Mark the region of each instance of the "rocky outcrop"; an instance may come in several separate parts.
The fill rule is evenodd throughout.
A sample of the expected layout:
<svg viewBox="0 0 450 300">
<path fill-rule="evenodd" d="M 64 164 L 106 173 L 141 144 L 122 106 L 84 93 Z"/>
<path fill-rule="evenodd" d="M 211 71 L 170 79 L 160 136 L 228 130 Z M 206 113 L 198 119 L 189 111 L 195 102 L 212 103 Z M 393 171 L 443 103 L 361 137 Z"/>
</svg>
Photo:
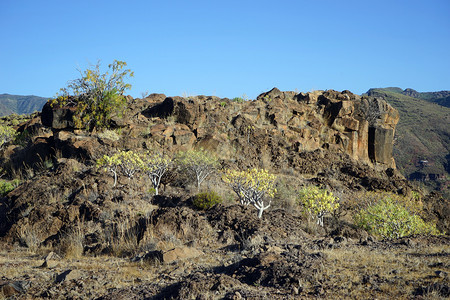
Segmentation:
<svg viewBox="0 0 450 300">
<path fill-rule="evenodd" d="M 275 88 L 270 91 L 262 94 L 256 100 L 239 103 L 223 98 L 200 96 L 186 98 L 178 97 L 166 97 L 161 94 L 153 94 L 144 99 L 135 99 L 122 120 L 116 122 L 121 127 L 130 129 L 136 135 L 145 130 L 147 138 L 151 138 L 161 147 L 172 150 L 181 150 L 199 146 L 215 151 L 224 158 L 229 157 L 233 151 L 256 146 L 258 154 L 274 152 L 275 145 L 269 149 L 272 142 L 279 144 L 289 152 L 308 152 L 323 149 L 328 151 L 346 153 L 354 159 L 370 165 L 386 168 L 396 168 L 392 155 L 392 150 L 395 127 L 399 119 L 399 113 L 382 99 L 365 96 L 361 97 L 348 91 L 339 92 L 331 90 L 307 93 L 283 92 Z M 42 114 L 42 123 L 56 130 L 71 130 L 73 126 L 69 118 L 74 108 L 52 108 L 46 105 Z"/>
</svg>

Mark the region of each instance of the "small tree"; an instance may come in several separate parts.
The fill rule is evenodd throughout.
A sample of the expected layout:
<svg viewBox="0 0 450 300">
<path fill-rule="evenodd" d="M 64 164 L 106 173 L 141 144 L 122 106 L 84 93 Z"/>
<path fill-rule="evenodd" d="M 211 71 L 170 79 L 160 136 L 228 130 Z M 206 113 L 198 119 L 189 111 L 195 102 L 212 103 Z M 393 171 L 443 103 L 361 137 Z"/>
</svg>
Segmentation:
<svg viewBox="0 0 450 300">
<path fill-rule="evenodd" d="M 116 186 L 117 182 L 118 173 L 120 172 L 126 176 L 130 179 L 134 177 L 135 173 L 143 169 L 144 167 L 144 163 L 140 156 L 136 153 L 132 151 L 120 151 L 111 156 L 104 155 L 101 159 L 97 160 L 97 167 L 104 167 L 106 171 L 112 172 L 114 176 L 114 187 Z"/>
<path fill-rule="evenodd" d="M 100 62 L 92 68 L 88 69 L 83 72 L 80 71 L 81 78 L 70 81 L 67 87 L 61 89 L 59 94 L 52 102 L 53 105 L 66 106 L 76 106 L 76 111 L 73 118 L 76 127 L 90 130 L 109 127 L 111 122 L 111 118 L 115 113 L 120 115 L 126 105 L 126 99 L 123 95 L 124 91 L 131 88 L 131 84 L 125 83 L 125 79 L 134 75 L 129 69 L 123 69 L 127 64 L 124 62 L 115 60 L 112 64 L 107 66 L 112 72 L 100 73 Z"/>
<path fill-rule="evenodd" d="M 2 149 L 5 144 L 13 140 L 16 136 L 17 135 L 16 130 L 15 131 L 12 127 L 4 125 L 0 125 L 0 149 Z"/>
<path fill-rule="evenodd" d="M 144 172 L 149 176 L 153 186 L 155 190 L 155 194 L 158 195 L 159 187 L 161 180 L 162 176 L 168 171 L 172 163 L 172 159 L 165 155 L 158 153 L 154 153 L 148 152 L 143 158 L 144 167 L 143 168 Z"/>
<path fill-rule="evenodd" d="M 330 192 L 324 189 L 321 189 L 315 186 L 307 186 L 300 190 L 299 195 L 298 201 L 305 209 L 310 215 L 313 219 L 317 217 L 317 224 L 323 227 L 323 218 L 326 213 L 329 213 L 335 210 L 339 207 L 338 199 Z"/>
<path fill-rule="evenodd" d="M 268 173 L 268 170 L 254 168 L 242 171 L 226 170 L 221 179 L 230 186 L 237 195 L 241 204 L 246 205 L 252 204 L 256 208 L 258 209 L 258 217 L 261 218 L 263 211 L 269 208 L 271 203 L 270 199 L 267 205 L 264 202 L 266 195 L 272 198 L 276 192 L 275 185 L 276 176 Z"/>
<path fill-rule="evenodd" d="M 205 150 L 201 149 L 199 150 L 191 150 L 184 152 L 180 152 L 177 159 L 180 165 L 182 165 L 190 174 L 196 178 L 197 186 L 198 190 L 200 190 L 200 186 L 203 181 L 211 174 L 215 171 L 218 165 L 218 159 Z"/>
<path fill-rule="evenodd" d="M 112 156 L 105 155 L 100 159 L 97 160 L 97 167 L 103 167 L 105 171 L 108 171 L 113 173 L 114 178 L 114 182 L 113 187 L 115 187 L 117 183 L 118 172 L 119 168 L 122 163 L 120 157 L 116 154 Z"/>
</svg>

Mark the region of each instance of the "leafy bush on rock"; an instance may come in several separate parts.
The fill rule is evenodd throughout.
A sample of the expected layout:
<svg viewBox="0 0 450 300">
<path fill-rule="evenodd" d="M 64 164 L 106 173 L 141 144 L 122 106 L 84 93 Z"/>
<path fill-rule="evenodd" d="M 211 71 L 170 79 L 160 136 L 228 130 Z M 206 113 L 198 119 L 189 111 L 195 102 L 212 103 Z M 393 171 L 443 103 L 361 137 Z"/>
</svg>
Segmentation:
<svg viewBox="0 0 450 300">
<path fill-rule="evenodd" d="M 127 103 L 126 97 L 123 95 L 124 91 L 131 88 L 131 84 L 125 83 L 125 78 L 134 76 L 130 69 L 123 69 L 127 64 L 122 61 L 116 60 L 108 66 L 112 73 L 101 73 L 100 68 L 100 63 L 97 63 L 93 68 L 80 72 L 81 78 L 70 81 L 67 87 L 61 89 L 59 94 L 56 98 L 52 100 L 52 106 L 56 105 L 60 107 L 67 106 L 77 107 L 73 119 L 76 128 L 84 128 L 87 130 L 106 128 L 110 127 L 112 116 L 121 114 Z"/>
</svg>

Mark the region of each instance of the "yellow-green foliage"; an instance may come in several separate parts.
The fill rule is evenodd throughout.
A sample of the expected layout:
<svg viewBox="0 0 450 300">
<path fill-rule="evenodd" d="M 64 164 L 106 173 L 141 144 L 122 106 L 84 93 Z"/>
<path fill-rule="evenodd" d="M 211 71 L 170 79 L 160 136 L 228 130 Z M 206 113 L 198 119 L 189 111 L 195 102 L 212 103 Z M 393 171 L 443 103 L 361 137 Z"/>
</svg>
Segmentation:
<svg viewBox="0 0 450 300">
<path fill-rule="evenodd" d="M 271 197 L 273 197 L 276 191 L 275 184 L 276 176 L 263 169 L 254 168 L 242 171 L 227 169 L 222 176 L 222 180 L 226 183 L 231 186 L 238 196 L 242 204 L 249 204 L 253 202 L 253 199 L 258 198 L 265 194 Z"/>
<path fill-rule="evenodd" d="M 179 152 L 177 156 L 177 162 L 187 170 L 191 175 L 195 177 L 197 181 L 197 186 L 199 190 L 200 184 L 212 173 L 215 171 L 218 165 L 218 159 L 214 155 L 207 151 L 203 149 L 197 150 L 191 150 L 184 152 Z"/>
<path fill-rule="evenodd" d="M 353 217 L 356 225 L 366 230 L 370 233 L 386 238 L 397 238 L 416 234 L 439 235 L 440 233 L 436 228 L 436 224 L 427 223 L 418 215 L 413 211 L 417 211 L 417 208 L 406 206 L 411 202 L 404 197 L 385 194 L 385 197 L 372 203 L 365 207 L 360 209 Z"/>
<path fill-rule="evenodd" d="M 12 127 L 4 125 L 0 125 L 0 150 L 3 146 L 3 145 L 14 139 L 16 135 L 16 129 L 15 131 Z"/>
<path fill-rule="evenodd" d="M 119 151 L 117 154 L 119 159 L 121 160 L 121 169 L 123 174 L 129 178 L 133 177 L 135 173 L 143 169 L 144 167 L 144 163 L 141 157 L 142 156 L 137 153 L 132 151 Z"/>
<path fill-rule="evenodd" d="M 237 195 L 241 204 L 246 205 L 253 204 L 259 211 L 257 216 L 261 219 L 263 211 L 270 207 L 270 199 L 268 204 L 263 203 L 265 195 L 273 198 L 276 191 L 275 184 L 276 176 L 267 172 L 269 171 L 263 169 L 254 168 L 242 171 L 238 171 L 229 169 L 223 173 L 222 180 L 230 186 Z"/>
<path fill-rule="evenodd" d="M 97 160 L 97 167 L 103 167 L 107 171 L 111 171 L 114 175 L 114 187 L 117 183 L 117 176 L 119 171 L 129 178 L 132 178 L 136 173 L 144 168 L 144 163 L 139 154 L 132 151 L 120 151 L 111 156 L 104 155 L 101 159 Z"/>
<path fill-rule="evenodd" d="M 144 171 L 147 172 L 151 173 L 163 168 L 163 169 L 167 169 L 170 165 L 172 163 L 172 159 L 168 156 L 161 153 L 155 152 L 147 152 L 146 154 L 142 156 L 142 158 L 144 165 Z"/>
<path fill-rule="evenodd" d="M 214 191 L 210 191 L 208 192 L 200 193 L 194 198 L 193 203 L 195 207 L 202 210 L 206 210 L 209 209 L 215 205 L 220 203 L 223 201 L 221 197 L 216 193 Z"/>
<path fill-rule="evenodd" d="M 116 167 L 120 166 L 121 162 L 118 153 L 117 153 L 112 156 L 105 155 L 101 158 L 97 160 L 96 165 L 97 163 L 97 167 L 105 167 L 105 172 L 106 170 L 106 169 L 112 167 Z"/>
<path fill-rule="evenodd" d="M 121 114 L 126 105 L 126 99 L 123 95 L 124 91 L 131 88 L 131 85 L 123 81 L 128 77 L 132 77 L 133 73 L 128 69 L 123 69 L 127 64 L 124 62 L 116 60 L 107 67 L 111 70 L 111 74 L 107 72 L 102 74 L 100 70 L 100 62 L 91 69 L 80 72 L 81 78 L 69 82 L 67 87 L 61 89 L 59 95 L 52 101 L 52 105 L 65 106 L 76 106 L 76 111 L 73 118 L 76 127 L 90 130 L 110 127 L 112 116 Z"/>
<path fill-rule="evenodd" d="M 317 223 L 323 227 L 323 218 L 326 213 L 329 213 L 337 209 L 339 206 L 338 198 L 336 197 L 330 192 L 324 189 L 321 189 L 316 186 L 311 185 L 301 189 L 299 192 L 298 201 L 299 204 L 302 205 L 312 218 L 317 218 Z"/>
<path fill-rule="evenodd" d="M 392 201 L 401 205 L 405 207 L 409 211 L 416 214 L 420 215 L 423 211 L 423 204 L 421 200 L 420 194 L 416 192 L 412 192 L 412 195 L 408 197 L 396 194 L 390 192 L 380 191 L 372 191 L 368 192 L 364 192 L 356 197 L 356 203 L 352 203 L 353 206 L 366 207 L 373 205 L 387 198 L 391 199 Z"/>
<path fill-rule="evenodd" d="M 0 196 L 2 196 L 2 197 L 6 195 L 11 191 L 15 189 L 20 183 L 20 180 L 16 179 L 15 179 L 11 181 L 0 180 Z"/>
</svg>

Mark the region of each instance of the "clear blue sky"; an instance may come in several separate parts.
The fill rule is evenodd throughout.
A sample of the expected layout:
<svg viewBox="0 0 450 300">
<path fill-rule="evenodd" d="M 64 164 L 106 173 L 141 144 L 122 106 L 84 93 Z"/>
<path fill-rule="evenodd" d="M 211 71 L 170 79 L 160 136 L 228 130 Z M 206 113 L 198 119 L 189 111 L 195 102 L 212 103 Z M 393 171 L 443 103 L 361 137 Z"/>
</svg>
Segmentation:
<svg viewBox="0 0 450 300">
<path fill-rule="evenodd" d="M 0 0 L 0 93 L 27 95 L 52 96 L 70 80 L 78 77 L 77 68 L 83 69 L 100 59 L 105 67 L 115 59 L 126 61 L 136 76 L 129 82 L 134 86 L 128 93 L 139 98 L 142 92 L 163 93 L 167 95 L 198 94 L 232 97 L 247 95 L 251 99 L 275 86 L 283 90 L 309 91 L 315 89 L 347 90 L 360 94 L 372 87 L 398 86 L 404 88 L 410 87 L 420 91 L 450 90 L 450 0 L 339 1 L 335 0 L 260 1 L 198 1 L 194 0 L 170 1 L 108 1 L 96 0 L 52 1 Z"/>
</svg>

